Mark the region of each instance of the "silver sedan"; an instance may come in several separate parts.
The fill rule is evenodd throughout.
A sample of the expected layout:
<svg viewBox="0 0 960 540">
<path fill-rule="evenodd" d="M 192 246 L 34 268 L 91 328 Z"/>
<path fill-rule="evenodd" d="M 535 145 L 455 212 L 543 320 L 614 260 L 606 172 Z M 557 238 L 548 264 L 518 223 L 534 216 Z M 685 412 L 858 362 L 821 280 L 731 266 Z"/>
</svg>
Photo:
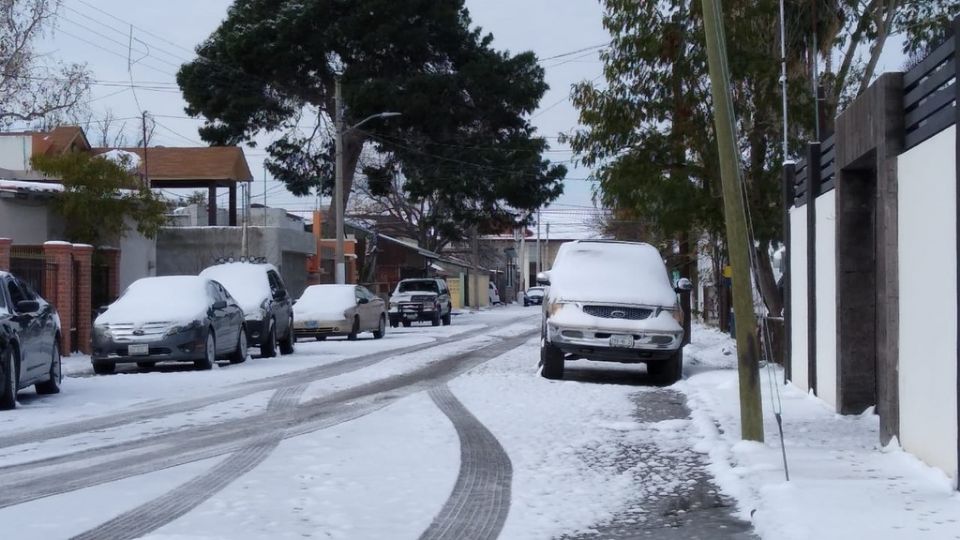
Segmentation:
<svg viewBox="0 0 960 540">
<path fill-rule="evenodd" d="M 360 333 L 370 331 L 375 339 L 380 339 L 386 334 L 387 320 L 387 311 L 385 302 L 364 287 L 353 285 L 314 285 L 307 288 L 294 306 L 295 333 L 296 337 L 312 337 L 318 340 L 323 340 L 330 336 L 344 336 L 355 341 Z"/>
</svg>

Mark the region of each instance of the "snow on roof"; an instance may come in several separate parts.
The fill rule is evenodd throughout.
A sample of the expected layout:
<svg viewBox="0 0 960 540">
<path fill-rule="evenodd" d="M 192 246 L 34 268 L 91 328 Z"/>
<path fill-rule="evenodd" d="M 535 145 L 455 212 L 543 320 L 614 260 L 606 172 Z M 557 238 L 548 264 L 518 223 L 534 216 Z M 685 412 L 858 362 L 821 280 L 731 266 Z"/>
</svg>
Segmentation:
<svg viewBox="0 0 960 540">
<path fill-rule="evenodd" d="M 354 285 L 322 284 L 324 285 L 313 285 L 308 287 L 294 306 L 294 320 L 319 320 L 323 321 L 344 319 L 344 311 L 357 303 Z"/>
<path fill-rule="evenodd" d="M 139 324 L 157 322 L 176 324 L 189 322 L 203 317 L 210 301 L 206 287 L 208 280 L 197 276 L 165 276 L 143 278 L 132 283 L 118 300 L 109 306 L 108 310 L 96 318 L 96 324 L 122 323 Z"/>
<path fill-rule="evenodd" d="M 137 170 L 140 166 L 141 160 L 140 156 L 132 152 L 119 149 L 113 149 L 97 156 L 108 160 L 129 170 Z"/>
<path fill-rule="evenodd" d="M 669 279 L 664 262 L 658 250 L 649 244 L 621 242 L 589 241 L 573 241 L 561 246 L 553 267 L 550 271 L 550 295 L 558 300 L 575 302 L 583 301 L 672 307 L 676 301 L 676 293 Z"/>
<path fill-rule="evenodd" d="M 200 276 L 217 281 L 233 296 L 246 314 L 257 313 L 263 301 L 271 297 L 271 292 L 267 274 L 269 270 L 278 271 L 272 264 L 263 264 L 243 262 L 234 262 L 211 266 L 201 271 Z"/>
<path fill-rule="evenodd" d="M 17 180 L 10 180 L 0 179 L 0 191 L 17 192 L 50 193 L 63 192 L 64 188 L 63 184 L 52 182 L 40 182 Z"/>
</svg>

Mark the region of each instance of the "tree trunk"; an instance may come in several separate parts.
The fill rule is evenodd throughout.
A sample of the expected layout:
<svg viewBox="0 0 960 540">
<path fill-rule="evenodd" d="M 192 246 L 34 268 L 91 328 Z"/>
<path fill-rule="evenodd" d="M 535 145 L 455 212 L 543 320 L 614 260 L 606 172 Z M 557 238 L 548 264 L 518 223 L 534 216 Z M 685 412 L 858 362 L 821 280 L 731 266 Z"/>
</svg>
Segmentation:
<svg viewBox="0 0 960 540">
<path fill-rule="evenodd" d="M 761 293 L 770 316 L 777 317 L 781 315 L 783 303 L 776 281 L 774 277 L 772 265 L 768 250 L 769 244 L 765 242 L 761 242 L 761 246 L 756 249 L 758 266 L 757 271 L 757 285 Z"/>
<path fill-rule="evenodd" d="M 347 213 L 348 204 L 354 181 L 356 168 L 362 152 L 366 138 L 365 136 L 354 131 L 355 132 L 345 133 L 343 137 L 344 166 L 343 177 L 343 193 L 344 213 Z M 332 198 L 329 208 L 329 216 L 335 216 L 335 204 Z M 335 236 L 334 231 L 330 231 L 332 236 Z"/>
</svg>

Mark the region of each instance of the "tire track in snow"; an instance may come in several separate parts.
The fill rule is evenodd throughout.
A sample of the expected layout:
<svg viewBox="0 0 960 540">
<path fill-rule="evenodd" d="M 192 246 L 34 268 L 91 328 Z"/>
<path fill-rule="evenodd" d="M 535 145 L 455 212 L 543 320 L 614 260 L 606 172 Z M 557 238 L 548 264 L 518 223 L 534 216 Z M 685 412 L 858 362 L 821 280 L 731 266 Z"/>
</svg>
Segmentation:
<svg viewBox="0 0 960 540">
<path fill-rule="evenodd" d="M 182 516 L 261 463 L 278 446 L 284 435 L 281 430 L 275 430 L 264 435 L 232 455 L 209 471 L 195 478 L 159 497 L 145 503 L 73 538 L 73 540 L 131 540 L 145 535 Z M 288 387 L 278 390 L 271 399 L 267 408 L 269 412 L 295 408 L 308 383 L 294 387 Z"/>
<path fill-rule="evenodd" d="M 447 385 L 443 384 L 430 390 L 429 394 L 434 402 L 453 424 L 460 440 L 461 454 L 460 471 L 451 495 L 429 527 L 421 536 L 420 540 L 496 539 L 499 535 L 509 514 L 511 495 L 512 471 L 511 460 L 495 437 L 452 393 Z"/>
<path fill-rule="evenodd" d="M 260 379 L 235 384 L 228 390 L 207 396 L 165 404 L 136 408 L 115 414 L 4 435 L 0 440 L 0 449 L 33 443 L 126 425 L 202 408 L 211 405 L 244 397 L 257 392 L 277 389 L 338 376 L 369 367 L 384 361 L 394 356 L 419 352 L 488 333 L 492 330 L 507 327 L 530 317 L 518 317 L 493 326 L 487 326 L 427 343 L 355 357 L 349 357 L 332 363 Z"/>
<path fill-rule="evenodd" d="M 41 473 L 29 464 L 0 469 L 0 509 L 30 501 L 239 451 L 263 437 L 265 433 L 279 432 L 284 439 L 331 427 L 358 418 L 387 406 L 395 400 L 446 382 L 482 363 L 526 343 L 535 330 L 452 356 L 410 372 L 363 384 L 303 403 L 291 409 L 277 410 L 259 416 L 152 437 L 144 440 L 120 443 L 97 457 L 103 461 L 94 464 L 56 460 L 52 464 L 46 459 Z M 70 470 L 72 463 L 80 466 Z"/>
</svg>

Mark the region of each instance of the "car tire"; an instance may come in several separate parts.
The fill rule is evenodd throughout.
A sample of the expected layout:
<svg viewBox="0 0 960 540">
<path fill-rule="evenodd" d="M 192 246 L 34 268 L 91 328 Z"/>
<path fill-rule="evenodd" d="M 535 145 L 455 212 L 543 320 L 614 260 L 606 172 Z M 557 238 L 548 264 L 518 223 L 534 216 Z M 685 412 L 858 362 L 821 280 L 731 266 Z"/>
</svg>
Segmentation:
<svg viewBox="0 0 960 540">
<path fill-rule="evenodd" d="M 682 379 L 683 365 L 683 351 L 681 347 L 670 359 L 657 362 L 651 362 L 647 364 L 647 370 L 653 382 L 658 385 L 667 386 L 671 385 Z"/>
<path fill-rule="evenodd" d="M 62 368 L 59 341 L 59 337 L 54 344 L 51 356 L 51 366 L 49 372 L 49 380 L 35 384 L 35 389 L 37 394 L 46 395 L 56 394 L 60 392 L 60 387 L 62 380 Z"/>
<path fill-rule="evenodd" d="M 266 358 L 271 358 L 277 356 L 277 341 L 275 320 L 271 319 L 268 322 L 268 328 L 267 332 L 263 334 L 260 345 L 261 357 Z"/>
<path fill-rule="evenodd" d="M 374 339 L 381 339 L 385 336 L 386 332 L 387 325 L 386 320 L 386 315 L 381 315 L 378 326 L 377 330 L 374 331 L 373 334 Z"/>
<path fill-rule="evenodd" d="M 16 408 L 16 398 L 18 387 L 17 365 L 14 357 L 13 348 L 9 345 L 0 352 L 0 377 L 3 377 L 0 381 L 0 410 L 10 410 Z"/>
<path fill-rule="evenodd" d="M 407 320 L 402 321 L 403 328 L 407 328 L 411 327 L 411 321 Z"/>
<path fill-rule="evenodd" d="M 291 316 L 286 336 L 279 341 L 279 351 L 281 355 L 289 355 L 295 353 L 295 339 L 293 329 L 293 320 Z"/>
<path fill-rule="evenodd" d="M 197 369 L 204 370 L 211 370 L 216 359 L 216 337 L 212 328 L 209 328 L 205 342 L 204 355 L 202 359 L 195 360 L 194 364 Z"/>
<path fill-rule="evenodd" d="M 93 369 L 95 374 L 100 375 L 110 375 L 115 373 L 116 369 L 116 364 L 112 362 L 97 362 L 92 362 Z"/>
<path fill-rule="evenodd" d="M 441 309 L 436 309 L 434 313 L 433 317 L 431 320 L 431 325 L 435 327 L 440 326 L 442 321 L 441 313 Z"/>
<path fill-rule="evenodd" d="M 245 327 L 241 326 L 238 337 L 238 341 L 236 349 L 231 355 L 229 360 L 231 364 L 238 364 L 246 361 L 248 353 L 248 347 Z"/>
<path fill-rule="evenodd" d="M 137 362 L 137 366 L 142 369 L 151 369 L 155 367 L 156 366 L 156 362 L 148 361 L 140 361 L 142 362 Z"/>
<path fill-rule="evenodd" d="M 564 375 L 564 353 L 557 347 L 545 339 L 541 346 L 541 376 L 548 379 L 557 380 L 562 379 Z"/>
<path fill-rule="evenodd" d="M 442 324 L 445 326 L 450 326 L 452 321 L 451 322 L 452 316 L 452 306 L 448 306 L 448 310 L 446 314 L 442 317 Z"/>
<path fill-rule="evenodd" d="M 327 338 L 327 336 L 323 335 L 316 335 L 315 337 L 316 341 L 325 341 Z"/>
<path fill-rule="evenodd" d="M 359 318 L 355 317 L 353 326 L 351 331 L 346 338 L 350 341 L 355 341 L 358 339 L 358 335 L 360 331 L 360 327 Z"/>
</svg>

